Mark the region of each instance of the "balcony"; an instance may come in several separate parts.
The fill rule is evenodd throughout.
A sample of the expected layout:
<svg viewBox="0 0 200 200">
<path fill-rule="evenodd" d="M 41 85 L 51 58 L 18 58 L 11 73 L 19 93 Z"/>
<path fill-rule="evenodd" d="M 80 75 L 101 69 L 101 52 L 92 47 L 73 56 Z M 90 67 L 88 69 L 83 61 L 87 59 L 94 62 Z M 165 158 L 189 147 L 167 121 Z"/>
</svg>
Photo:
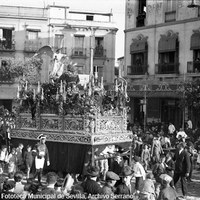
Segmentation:
<svg viewBox="0 0 200 200">
<path fill-rule="evenodd" d="M 53 47 L 53 48 L 55 52 L 59 49 L 60 49 L 60 53 L 63 54 L 67 54 L 67 47 L 63 47 L 61 48 L 57 47 Z"/>
<path fill-rule="evenodd" d="M 136 17 L 136 21 L 137 21 L 136 27 L 141 27 L 145 26 L 146 13 L 142 13 L 140 14 Z"/>
<path fill-rule="evenodd" d="M 1 67 L 0 70 L 0 83 L 14 83 L 14 81 L 13 74 L 7 69 L 3 67 Z"/>
<path fill-rule="evenodd" d="M 106 56 L 106 49 L 96 47 L 94 50 L 94 58 L 105 58 Z"/>
<path fill-rule="evenodd" d="M 86 56 L 86 49 L 84 48 L 74 48 L 73 47 L 71 56 L 74 57 L 85 58 Z"/>
<path fill-rule="evenodd" d="M 39 41 L 25 41 L 24 46 L 24 52 L 31 53 L 35 53 L 36 52 L 42 47 L 42 43 Z"/>
<path fill-rule="evenodd" d="M 162 63 L 160 64 L 156 64 L 155 69 L 155 73 L 158 74 L 179 74 L 179 63 Z"/>
<path fill-rule="evenodd" d="M 0 51 L 10 51 L 8 52 L 13 51 L 15 51 L 15 44 L 14 40 L 12 41 L 10 40 L 0 39 Z"/>
<path fill-rule="evenodd" d="M 171 22 L 176 21 L 176 11 L 173 11 L 169 12 L 165 12 L 165 22 Z"/>
<path fill-rule="evenodd" d="M 193 61 L 195 62 L 190 61 L 188 62 L 187 63 L 187 73 L 200 73 L 200 61 Z"/>
<path fill-rule="evenodd" d="M 148 65 L 130 65 L 132 66 L 127 66 L 127 75 L 145 75 L 147 73 Z"/>
</svg>

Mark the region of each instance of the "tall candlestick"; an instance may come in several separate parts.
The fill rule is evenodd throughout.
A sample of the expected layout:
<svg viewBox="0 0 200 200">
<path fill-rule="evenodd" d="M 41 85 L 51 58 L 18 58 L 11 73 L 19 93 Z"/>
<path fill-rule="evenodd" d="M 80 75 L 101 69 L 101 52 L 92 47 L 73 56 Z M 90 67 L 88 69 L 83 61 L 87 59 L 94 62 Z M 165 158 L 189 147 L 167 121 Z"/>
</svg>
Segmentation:
<svg viewBox="0 0 200 200">
<path fill-rule="evenodd" d="M 25 91 L 29 90 L 28 89 L 28 82 L 26 80 L 25 85 Z"/>
<path fill-rule="evenodd" d="M 34 88 L 33 90 L 33 99 L 35 102 L 36 98 L 36 92 Z"/>
<path fill-rule="evenodd" d="M 101 78 L 101 89 L 104 89 L 103 76 Z"/>
<path fill-rule="evenodd" d="M 60 100 L 59 99 L 59 96 L 58 89 L 57 90 L 56 97 L 56 101 Z"/>
<path fill-rule="evenodd" d="M 44 98 L 44 91 L 42 87 L 41 99 L 43 102 Z"/>
<path fill-rule="evenodd" d="M 39 94 L 40 92 L 40 82 L 38 81 L 37 93 Z"/>
<path fill-rule="evenodd" d="M 115 92 L 118 92 L 118 82 L 116 78 L 116 80 L 115 84 L 116 82 L 115 87 Z"/>
<path fill-rule="evenodd" d="M 123 80 L 121 86 L 121 90 L 123 93 L 124 85 Z"/>
<path fill-rule="evenodd" d="M 85 81 L 84 86 L 84 90 L 88 89 L 87 88 L 87 83 Z"/>
<path fill-rule="evenodd" d="M 63 84 L 61 79 L 60 90 L 61 95 L 63 92 Z"/>
<path fill-rule="evenodd" d="M 20 97 L 20 86 L 18 84 L 17 95 L 17 99 L 21 98 Z"/>
</svg>

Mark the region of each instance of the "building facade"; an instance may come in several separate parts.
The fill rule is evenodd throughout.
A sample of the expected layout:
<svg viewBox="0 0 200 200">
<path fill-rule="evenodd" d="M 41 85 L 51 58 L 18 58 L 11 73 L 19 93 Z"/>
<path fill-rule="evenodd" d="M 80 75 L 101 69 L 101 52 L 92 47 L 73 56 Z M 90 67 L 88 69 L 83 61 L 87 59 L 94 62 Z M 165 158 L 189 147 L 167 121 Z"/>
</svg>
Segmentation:
<svg viewBox="0 0 200 200">
<path fill-rule="evenodd" d="M 61 53 L 68 55 L 71 60 L 75 63 L 77 63 L 77 69 L 79 74 L 89 74 L 92 72 L 98 71 L 98 76 L 100 80 L 103 76 L 105 85 L 106 84 L 112 83 L 114 79 L 115 54 L 115 39 L 117 30 L 118 30 L 112 20 L 112 13 L 100 13 L 77 11 L 72 11 L 69 7 L 52 5 L 43 8 L 29 7 L 13 6 L 0 5 L 0 66 L 0 105 L 3 105 L 11 110 L 12 106 L 12 100 L 16 98 L 18 81 L 17 79 L 11 80 L 2 70 L 3 67 L 7 65 L 6 60 L 9 59 L 23 62 L 30 58 L 43 46 L 50 45 L 54 51 L 60 49 Z M 45 64 L 43 64 L 40 76 L 40 82 L 44 82 L 48 80 L 48 76 L 52 68 L 50 67 L 45 68 Z"/>
<path fill-rule="evenodd" d="M 129 95 L 131 99 L 130 104 L 131 110 L 129 119 L 133 122 L 139 122 L 145 125 L 149 122 L 162 122 L 169 123 L 170 121 L 175 124 L 177 128 L 182 127 L 184 123 L 191 115 L 190 111 L 180 104 L 184 98 L 184 84 L 186 81 L 195 79 L 200 75 L 199 70 L 200 64 L 198 60 L 200 51 L 200 10 L 197 6 L 190 8 L 191 1 L 173 0 L 126 0 L 126 7 L 125 30 L 125 77 L 127 78 Z M 200 4 L 197 0 L 195 4 Z"/>
</svg>

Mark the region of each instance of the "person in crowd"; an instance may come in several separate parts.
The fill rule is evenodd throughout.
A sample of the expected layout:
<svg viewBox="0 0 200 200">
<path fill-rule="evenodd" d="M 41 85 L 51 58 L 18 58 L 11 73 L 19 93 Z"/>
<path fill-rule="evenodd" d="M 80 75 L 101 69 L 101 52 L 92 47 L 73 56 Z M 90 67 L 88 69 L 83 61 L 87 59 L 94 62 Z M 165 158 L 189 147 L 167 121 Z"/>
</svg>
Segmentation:
<svg viewBox="0 0 200 200">
<path fill-rule="evenodd" d="M 140 163 L 140 158 L 138 156 L 134 156 L 134 158 L 135 164 L 133 166 L 134 176 L 136 180 L 135 183 L 135 189 L 137 194 L 139 194 L 140 190 L 141 192 L 141 187 L 143 183 L 143 182 L 145 179 L 146 175 L 145 171 L 143 167 Z"/>
<path fill-rule="evenodd" d="M 189 176 L 187 178 L 188 182 L 192 182 L 191 177 L 192 179 L 193 165 L 193 153 L 194 155 L 193 150 L 193 145 L 194 144 L 190 143 L 185 147 L 185 151 L 187 151 L 190 159 L 190 169 Z"/>
<path fill-rule="evenodd" d="M 49 154 L 48 149 L 45 143 L 46 141 L 46 136 L 43 134 L 42 134 L 38 136 L 39 141 L 40 139 L 39 143 L 37 143 L 34 150 L 36 154 L 35 159 L 35 164 L 36 172 L 34 176 L 34 180 L 38 175 L 38 181 L 40 185 L 42 185 L 41 182 L 42 174 L 44 166 L 44 164 L 46 159 L 47 165 L 48 166 L 50 165 Z"/>
<path fill-rule="evenodd" d="M 162 134 L 160 139 L 162 148 L 165 149 L 167 149 L 171 147 L 171 142 L 169 137 L 165 136 L 163 135 L 165 134 Z"/>
<path fill-rule="evenodd" d="M 166 155 L 165 164 L 166 174 L 167 174 L 173 178 L 174 174 L 175 166 L 175 164 L 172 158 L 172 154 L 169 150 Z"/>
<path fill-rule="evenodd" d="M 8 162 L 8 151 L 6 146 L 4 145 L 2 145 L 0 152 L 0 165 L 4 173 L 5 169 L 6 162 L 7 164 Z"/>
<path fill-rule="evenodd" d="M 134 152 L 135 155 L 140 157 L 142 152 L 143 142 L 141 137 L 138 137 L 135 142 L 136 144 L 136 146 Z"/>
<path fill-rule="evenodd" d="M 156 198 L 155 190 L 155 186 L 153 180 L 154 177 L 152 173 L 148 173 L 146 176 L 146 178 L 143 183 L 140 194 L 139 195 L 139 199 L 142 200 L 155 200 Z"/>
<path fill-rule="evenodd" d="M 11 152 L 8 156 L 8 173 L 15 173 L 16 171 L 16 165 L 17 161 L 16 150 L 15 148 L 12 148 Z"/>
<path fill-rule="evenodd" d="M 161 175 L 164 176 L 161 179 L 161 190 L 159 195 L 158 200 L 176 200 L 178 196 L 175 190 L 175 189 L 170 186 L 170 183 L 172 179 L 173 178 L 166 174 Z"/>
<path fill-rule="evenodd" d="M 189 177 L 190 167 L 191 167 L 190 160 L 188 153 L 184 150 L 185 146 L 185 143 L 182 142 L 178 144 L 177 149 L 177 150 L 174 157 L 175 163 L 175 168 L 173 180 L 174 180 L 174 182 L 175 186 L 179 179 L 181 180 L 181 184 L 182 192 L 184 196 L 187 196 L 187 177 Z"/>
<path fill-rule="evenodd" d="M 194 144 L 194 146 L 197 151 L 197 161 L 196 161 L 198 166 L 198 170 L 200 170 L 200 135 L 197 140 Z"/>
<path fill-rule="evenodd" d="M 109 195 L 109 198 L 105 198 L 108 199 L 112 199 L 113 195 L 114 197 L 115 190 L 116 190 L 114 186 L 115 186 L 117 180 L 121 179 L 120 178 L 117 174 L 111 171 L 108 171 L 106 174 L 106 180 L 105 184 L 102 189 L 102 194 Z"/>
<path fill-rule="evenodd" d="M 52 195 L 56 195 L 55 185 L 57 181 L 57 174 L 54 172 L 50 172 L 47 174 L 47 178 L 46 180 L 47 184 L 44 188 L 43 187 L 41 191 L 36 194 L 38 194 L 42 196 L 42 194 L 46 194 L 54 196 Z"/>
<path fill-rule="evenodd" d="M 142 151 L 141 157 L 141 161 L 143 164 L 145 171 L 146 172 L 147 172 L 150 160 L 150 151 L 148 145 L 149 144 L 144 144 L 144 147 Z"/>
<path fill-rule="evenodd" d="M 191 119 L 189 118 L 187 122 L 187 125 L 189 129 L 193 129 L 193 125 Z"/>
<path fill-rule="evenodd" d="M 117 186 L 115 194 L 116 193 L 118 195 L 128 195 L 133 194 L 133 188 L 131 184 L 131 180 L 133 176 L 134 171 L 128 166 L 124 166 L 120 175 L 118 176 L 120 176 L 122 180 L 120 184 Z"/>
<path fill-rule="evenodd" d="M 23 169 L 24 162 L 22 152 L 23 154 L 22 150 L 23 152 L 24 145 L 21 143 L 19 143 L 18 147 L 16 149 L 16 153 L 17 161 L 16 166 L 17 164 L 17 171 L 19 171 Z"/>
<path fill-rule="evenodd" d="M 168 128 L 168 133 L 171 135 L 173 135 L 176 130 L 175 125 L 174 127 L 173 123 L 170 122 Z"/>
<path fill-rule="evenodd" d="M 80 185 L 82 186 L 84 191 L 87 195 L 91 195 L 100 194 L 102 193 L 102 189 L 97 181 L 97 177 L 99 177 L 99 168 L 95 166 L 89 166 L 87 170 L 87 179 Z"/>
<path fill-rule="evenodd" d="M 29 179 L 30 172 L 33 162 L 33 160 L 32 149 L 30 145 L 27 145 L 26 150 L 24 154 L 24 161 L 26 166 L 27 174 L 27 179 Z"/>
<path fill-rule="evenodd" d="M 155 179 L 158 183 L 160 182 L 160 178 L 159 178 L 161 174 L 164 174 L 166 170 L 165 163 L 165 156 L 163 153 L 160 158 L 160 161 L 155 164 L 152 170 L 153 176 L 154 174 Z"/>
<path fill-rule="evenodd" d="M 15 173 L 14 172 L 10 172 L 9 174 L 8 172 L 8 179 L 6 180 L 10 180 L 14 181 L 14 175 Z"/>
<path fill-rule="evenodd" d="M 160 140 L 160 136 L 159 134 L 156 136 L 154 136 L 151 149 L 151 156 L 154 163 L 158 163 L 160 159 L 160 155 L 164 152 L 163 151 Z"/>
<path fill-rule="evenodd" d="M 23 176 L 23 172 L 19 171 L 17 171 L 14 175 L 14 180 L 16 184 L 14 189 L 14 193 L 17 194 L 22 194 L 24 191 L 24 185 L 22 184 Z"/>
<path fill-rule="evenodd" d="M 62 193 L 63 179 L 57 179 L 57 181 L 54 186 L 55 190 L 57 194 L 62 194 Z"/>
<path fill-rule="evenodd" d="M 176 136 L 177 139 L 182 142 L 186 142 L 185 141 L 187 137 L 187 135 L 183 129 L 184 128 L 180 128 L 180 129 Z"/>
<path fill-rule="evenodd" d="M 115 157 L 111 167 L 109 170 L 112 171 L 118 175 L 120 174 L 122 170 L 124 165 L 123 160 L 120 154 L 117 154 L 116 157 Z"/>
</svg>

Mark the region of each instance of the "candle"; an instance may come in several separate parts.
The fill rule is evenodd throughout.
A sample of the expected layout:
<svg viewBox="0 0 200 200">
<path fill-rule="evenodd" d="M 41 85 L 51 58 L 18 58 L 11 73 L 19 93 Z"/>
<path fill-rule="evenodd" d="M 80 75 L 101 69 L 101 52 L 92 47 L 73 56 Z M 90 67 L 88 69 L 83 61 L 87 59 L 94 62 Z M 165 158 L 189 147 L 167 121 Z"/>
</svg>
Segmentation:
<svg viewBox="0 0 200 200">
<path fill-rule="evenodd" d="M 121 90 L 123 93 L 124 85 L 123 80 L 121 86 Z"/>
<path fill-rule="evenodd" d="M 98 79 L 98 69 L 96 65 L 95 68 L 95 79 Z"/>
<path fill-rule="evenodd" d="M 57 88 L 56 99 L 57 102 L 59 98 L 58 90 Z"/>
<path fill-rule="evenodd" d="M 29 90 L 28 89 L 28 82 L 26 80 L 25 85 L 25 91 Z"/>
<path fill-rule="evenodd" d="M 42 87 L 42 89 L 41 99 L 43 102 L 44 98 L 44 91 Z"/>
<path fill-rule="evenodd" d="M 63 84 L 61 79 L 60 88 L 60 92 L 62 95 L 63 91 Z"/>
<path fill-rule="evenodd" d="M 102 76 L 101 79 L 101 89 L 104 89 L 103 78 Z"/>
<path fill-rule="evenodd" d="M 17 99 L 21 98 L 20 97 L 20 86 L 18 84 L 17 95 Z"/>
<path fill-rule="evenodd" d="M 36 98 L 36 92 L 34 88 L 33 90 L 33 99 L 35 102 Z"/>
<path fill-rule="evenodd" d="M 85 81 L 84 86 L 84 90 L 88 89 L 87 88 L 87 83 Z"/>
<path fill-rule="evenodd" d="M 37 92 L 39 95 L 40 91 L 40 82 L 38 80 L 38 85 Z"/>
<path fill-rule="evenodd" d="M 115 87 L 115 91 L 118 92 L 118 82 L 116 78 L 116 81 L 115 84 L 116 82 Z"/>
</svg>

